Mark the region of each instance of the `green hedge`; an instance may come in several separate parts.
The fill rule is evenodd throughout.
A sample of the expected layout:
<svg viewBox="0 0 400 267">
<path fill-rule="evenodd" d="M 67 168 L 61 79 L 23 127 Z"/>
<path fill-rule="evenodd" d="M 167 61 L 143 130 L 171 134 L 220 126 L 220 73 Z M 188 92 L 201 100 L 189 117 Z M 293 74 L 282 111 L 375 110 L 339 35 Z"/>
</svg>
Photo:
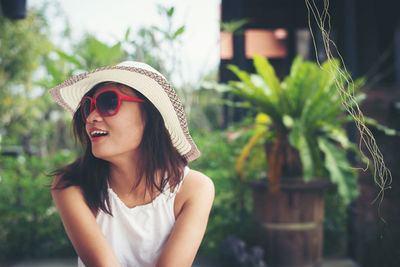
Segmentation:
<svg viewBox="0 0 400 267">
<path fill-rule="evenodd" d="M 51 170 L 64 164 L 71 161 L 72 157 L 71 153 L 60 153 L 50 158 L 39 158 L 34 156 L 0 157 L 0 259 L 5 260 L 27 258 L 38 258 L 49 257 L 70 256 L 74 255 L 74 251 L 64 230 L 56 208 L 52 200 L 49 185 L 52 179 L 45 174 L 46 170 Z"/>
<path fill-rule="evenodd" d="M 235 173 L 234 168 L 235 161 L 240 152 L 240 148 L 244 145 L 247 139 L 246 135 L 241 136 L 233 141 L 229 141 L 226 136 L 226 132 L 217 130 L 213 132 L 199 131 L 193 131 L 192 135 L 201 152 L 201 157 L 190 163 L 190 167 L 202 172 L 213 180 L 215 188 L 215 198 L 211 212 L 205 236 L 201 245 L 199 253 L 205 254 L 211 256 L 218 256 L 221 247 L 221 243 L 228 235 L 235 235 L 249 242 L 253 241 L 253 223 L 251 211 L 251 197 L 249 189 L 240 181 Z"/>
</svg>

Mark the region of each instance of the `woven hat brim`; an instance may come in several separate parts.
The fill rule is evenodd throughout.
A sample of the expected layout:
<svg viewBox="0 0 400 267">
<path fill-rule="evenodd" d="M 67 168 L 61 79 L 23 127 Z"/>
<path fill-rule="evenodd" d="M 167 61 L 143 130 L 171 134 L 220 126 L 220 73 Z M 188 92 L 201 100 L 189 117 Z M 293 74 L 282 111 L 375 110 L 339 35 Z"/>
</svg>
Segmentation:
<svg viewBox="0 0 400 267">
<path fill-rule="evenodd" d="M 139 68 L 119 66 L 113 66 L 99 69 L 75 76 L 56 87 L 50 90 L 50 94 L 55 100 L 60 105 L 70 112 L 75 113 L 83 96 L 92 88 L 96 85 L 103 82 L 115 82 L 123 84 L 133 88 L 141 93 L 153 103 L 163 117 L 165 125 L 170 135 L 173 144 L 179 153 L 187 159 L 187 161 L 191 161 L 199 157 L 200 153 L 190 135 L 182 105 L 174 90 L 168 82 L 161 76 L 156 73 Z"/>
</svg>

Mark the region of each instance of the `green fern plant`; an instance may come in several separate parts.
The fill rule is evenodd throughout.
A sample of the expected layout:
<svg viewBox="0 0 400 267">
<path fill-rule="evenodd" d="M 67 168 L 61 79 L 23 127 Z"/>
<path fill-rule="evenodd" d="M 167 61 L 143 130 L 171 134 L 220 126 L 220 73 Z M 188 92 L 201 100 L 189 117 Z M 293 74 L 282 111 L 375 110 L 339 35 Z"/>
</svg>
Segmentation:
<svg viewBox="0 0 400 267">
<path fill-rule="evenodd" d="M 297 178 L 301 177 L 306 181 L 316 178 L 329 178 L 331 182 L 337 185 L 338 192 L 347 203 L 356 197 L 358 193 L 356 168 L 352 168 L 348 156 L 348 151 L 353 151 L 360 156 L 357 146 L 349 140 L 344 127 L 346 123 L 352 122 L 353 118 L 346 114 L 342 97 L 337 92 L 337 84 L 344 86 L 350 74 L 341 69 L 338 60 L 325 61 L 321 66 L 313 62 L 305 61 L 299 56 L 294 59 L 291 67 L 290 74 L 280 81 L 273 67 L 265 57 L 255 55 L 253 61 L 256 73 L 252 74 L 242 70 L 233 64 L 227 67 L 238 77 L 239 81 L 229 81 L 225 90 L 239 97 L 242 101 L 239 106 L 251 109 L 270 118 L 263 124 L 255 123 L 254 135 L 244 147 L 236 162 L 236 172 L 241 176 L 251 156 L 250 151 L 260 145 L 264 146 L 267 163 L 267 177 L 271 191 L 278 191 L 281 177 L 290 178 Z M 352 85 L 355 92 L 355 97 L 359 103 L 365 98 L 364 94 L 356 91 L 363 83 L 363 79 L 357 79 Z M 368 118 L 364 122 L 378 126 L 382 130 L 391 133 L 389 129 Z"/>
</svg>

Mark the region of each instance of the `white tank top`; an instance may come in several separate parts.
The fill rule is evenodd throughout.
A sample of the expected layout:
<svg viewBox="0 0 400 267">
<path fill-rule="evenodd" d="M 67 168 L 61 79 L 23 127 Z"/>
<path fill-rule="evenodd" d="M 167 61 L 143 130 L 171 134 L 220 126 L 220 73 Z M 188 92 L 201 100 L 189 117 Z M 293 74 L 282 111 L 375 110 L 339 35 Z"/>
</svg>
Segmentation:
<svg viewBox="0 0 400 267">
<path fill-rule="evenodd" d="M 185 166 L 182 180 L 175 188 L 172 193 L 168 184 L 165 188 L 162 194 L 160 194 L 150 203 L 132 208 L 128 208 L 113 190 L 109 186 L 108 190 L 111 209 L 113 217 L 101 210 L 97 214 L 96 220 L 118 259 L 122 267 L 134 266 L 143 267 L 154 267 L 158 258 L 159 257 L 175 223 L 174 206 L 175 197 L 184 179 L 189 171 L 189 167 Z M 81 267 L 85 266 L 78 256 L 78 266 Z"/>
</svg>

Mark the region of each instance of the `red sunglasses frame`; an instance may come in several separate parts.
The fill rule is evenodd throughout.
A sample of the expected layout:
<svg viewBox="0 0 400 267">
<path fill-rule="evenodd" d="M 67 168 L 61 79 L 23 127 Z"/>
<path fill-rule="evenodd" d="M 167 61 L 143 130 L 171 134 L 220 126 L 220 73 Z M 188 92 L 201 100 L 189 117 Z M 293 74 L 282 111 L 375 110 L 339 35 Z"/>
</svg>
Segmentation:
<svg viewBox="0 0 400 267">
<path fill-rule="evenodd" d="M 143 103 L 146 102 L 142 99 L 125 95 L 120 94 L 117 90 L 111 89 L 107 90 L 104 90 L 94 98 L 87 96 L 83 97 L 81 101 L 81 115 L 84 123 L 86 123 L 86 120 L 83 113 L 83 104 L 85 100 L 85 99 L 89 99 L 91 104 L 90 108 L 90 112 L 88 116 L 87 117 L 91 114 L 94 109 L 96 109 L 98 113 L 102 116 L 106 117 L 109 116 L 113 116 L 117 114 L 120 108 L 121 102 L 123 100 L 137 102 Z M 107 92 L 113 92 L 117 95 L 118 99 L 118 104 L 117 108 L 115 112 L 111 114 L 105 114 L 101 113 L 97 106 L 97 98 L 101 95 Z"/>
</svg>

